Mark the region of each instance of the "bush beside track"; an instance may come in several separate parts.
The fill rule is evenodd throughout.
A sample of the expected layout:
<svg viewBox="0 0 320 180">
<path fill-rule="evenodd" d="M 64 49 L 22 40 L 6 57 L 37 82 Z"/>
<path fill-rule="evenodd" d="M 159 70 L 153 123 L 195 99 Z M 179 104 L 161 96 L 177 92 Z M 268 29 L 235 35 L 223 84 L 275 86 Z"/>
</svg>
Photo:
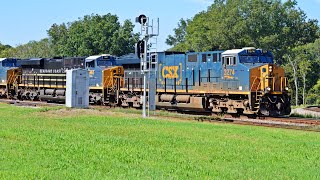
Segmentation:
<svg viewBox="0 0 320 180">
<path fill-rule="evenodd" d="M 320 145 L 320 133 L 310 132 L 228 124 L 214 123 L 200 123 L 193 121 L 178 121 L 170 118 L 141 119 L 139 114 L 118 111 L 107 111 L 103 109 L 91 110 L 73 110 L 60 107 L 30 108 L 0 104 L 0 153 L 0 179 L 22 178 L 35 179 L 45 178 L 52 179 L 64 179 L 141 178 L 177 178 L 190 179 L 197 178 L 201 179 L 217 177 L 225 179 L 272 179 L 276 178 L 287 179 L 319 179 L 320 156 L 318 152 Z"/>
</svg>

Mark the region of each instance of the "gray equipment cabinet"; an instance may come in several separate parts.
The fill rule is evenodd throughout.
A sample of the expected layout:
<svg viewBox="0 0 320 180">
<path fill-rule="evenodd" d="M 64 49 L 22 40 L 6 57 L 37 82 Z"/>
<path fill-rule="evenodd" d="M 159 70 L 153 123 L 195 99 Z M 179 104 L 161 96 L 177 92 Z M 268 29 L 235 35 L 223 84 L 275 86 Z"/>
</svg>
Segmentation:
<svg viewBox="0 0 320 180">
<path fill-rule="evenodd" d="M 89 73 L 87 70 L 81 69 L 73 69 L 71 70 L 67 70 L 66 73 L 66 105 L 67 107 L 76 108 L 88 108 L 89 106 Z"/>
</svg>

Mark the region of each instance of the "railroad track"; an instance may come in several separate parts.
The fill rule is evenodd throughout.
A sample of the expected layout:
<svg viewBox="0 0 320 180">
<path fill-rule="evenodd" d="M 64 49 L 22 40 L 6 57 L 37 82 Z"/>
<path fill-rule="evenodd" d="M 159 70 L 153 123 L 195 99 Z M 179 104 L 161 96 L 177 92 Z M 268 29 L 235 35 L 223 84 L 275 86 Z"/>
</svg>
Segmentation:
<svg viewBox="0 0 320 180">
<path fill-rule="evenodd" d="M 189 114 L 182 114 L 177 112 L 176 116 L 156 115 L 158 114 L 152 116 L 172 118 L 187 120 L 194 120 L 201 121 L 216 122 L 233 123 L 237 124 L 250 125 L 260 126 L 275 127 L 295 129 L 299 129 L 316 131 L 320 131 L 320 119 L 299 118 L 293 117 L 280 118 L 268 117 L 260 117 L 260 119 L 252 119 L 245 116 L 241 116 L 236 118 L 226 115 L 225 117 L 221 116 L 211 116 L 208 114 L 204 115 L 200 115 L 196 113 L 192 114 L 188 113 Z M 50 103 L 38 101 L 25 101 L 5 99 L 0 99 L 0 102 L 4 103 L 11 104 L 18 106 L 40 107 L 53 106 L 64 106 L 64 104 Z M 89 106 L 92 108 L 97 108 L 97 106 Z M 110 108 L 106 108 L 107 111 Z"/>
<path fill-rule="evenodd" d="M 18 100 L 4 99 L 0 99 L 0 102 L 4 103 L 11 104 L 18 106 L 22 106 L 35 107 L 52 106 L 64 106 L 64 104 L 51 103 L 39 101 L 26 101 L 28 100 L 24 101 Z"/>
</svg>

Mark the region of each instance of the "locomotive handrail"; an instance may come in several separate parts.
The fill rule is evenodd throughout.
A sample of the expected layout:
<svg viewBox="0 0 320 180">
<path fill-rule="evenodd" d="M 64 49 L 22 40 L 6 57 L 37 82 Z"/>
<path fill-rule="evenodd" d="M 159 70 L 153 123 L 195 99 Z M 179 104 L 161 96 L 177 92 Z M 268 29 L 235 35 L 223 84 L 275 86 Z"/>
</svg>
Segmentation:
<svg viewBox="0 0 320 180">
<path fill-rule="evenodd" d="M 253 86 L 254 86 L 257 79 L 261 79 L 259 78 L 261 77 L 255 76 L 255 78 L 251 86 L 250 91 L 251 92 L 253 88 Z M 258 86 L 261 85 L 261 80 L 257 87 L 256 92 L 258 90 Z"/>
<path fill-rule="evenodd" d="M 281 83 L 280 88 L 282 92 L 284 89 L 287 85 L 287 77 L 281 77 L 280 82 L 281 80 Z"/>
</svg>

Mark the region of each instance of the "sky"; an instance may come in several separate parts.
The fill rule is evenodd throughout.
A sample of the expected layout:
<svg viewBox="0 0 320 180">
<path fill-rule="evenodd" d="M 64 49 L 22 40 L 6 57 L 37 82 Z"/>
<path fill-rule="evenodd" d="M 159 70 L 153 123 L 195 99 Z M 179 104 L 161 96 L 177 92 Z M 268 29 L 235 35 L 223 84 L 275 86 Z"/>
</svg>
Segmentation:
<svg viewBox="0 0 320 180">
<path fill-rule="evenodd" d="M 109 13 L 117 15 L 122 23 L 126 18 L 134 22 L 137 16 L 144 14 L 151 18 L 160 18 L 160 34 L 158 38 L 158 51 L 165 50 L 171 48 L 164 43 L 169 34 L 173 34 L 173 30 L 177 25 L 180 18 L 191 18 L 196 14 L 207 9 L 207 8 L 214 0 L 0 0 L 0 43 L 15 46 L 29 42 L 31 40 L 39 40 L 47 37 L 47 30 L 55 23 L 60 24 L 64 22 L 71 22 L 85 15 L 96 14 L 102 15 Z M 297 0 L 299 7 L 307 14 L 308 18 L 317 19 L 320 21 L 320 0 Z M 136 24 L 135 32 L 139 32 L 138 24 Z"/>
</svg>

